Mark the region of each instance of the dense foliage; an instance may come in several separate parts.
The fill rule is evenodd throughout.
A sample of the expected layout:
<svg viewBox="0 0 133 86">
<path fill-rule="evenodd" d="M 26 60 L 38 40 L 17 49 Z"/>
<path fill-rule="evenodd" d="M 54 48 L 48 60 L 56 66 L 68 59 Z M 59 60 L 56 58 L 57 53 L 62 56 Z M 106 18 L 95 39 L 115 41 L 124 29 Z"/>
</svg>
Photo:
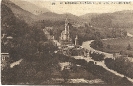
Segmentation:
<svg viewBox="0 0 133 86">
<path fill-rule="evenodd" d="M 5 84 L 39 84 L 63 84 L 65 83 L 52 82 L 52 78 L 64 78 L 67 82 L 68 78 L 72 78 L 70 71 L 66 70 L 65 70 L 61 72 L 60 69 L 61 69 L 59 65 L 57 64 L 60 62 L 70 62 L 74 65 L 81 65 L 81 67 L 89 73 L 88 78 L 89 79 L 98 79 L 96 78 L 102 79 L 105 83 L 110 84 L 116 85 L 117 84 L 122 84 L 131 85 L 131 81 L 130 83 L 126 78 L 122 78 L 108 71 L 102 67 L 94 64 L 93 62 L 88 62 L 84 60 L 79 59 L 75 59 L 70 57 L 65 56 L 61 54 L 53 54 L 51 55 L 47 55 L 47 58 L 42 58 L 44 57 L 38 58 L 34 58 L 30 60 L 26 60 L 22 61 L 22 63 L 18 66 L 16 66 L 13 68 L 3 72 L 2 70 L 2 75 L 6 75 L 6 77 L 2 78 L 2 83 Z M 70 69 L 75 71 L 73 71 L 73 72 L 79 70 L 74 66 Z M 65 72 L 67 71 L 67 73 L 65 76 Z M 48 82 L 51 81 L 51 83 Z M 76 76 L 78 76 L 77 74 Z M 33 60 L 34 59 L 36 60 Z"/>
<path fill-rule="evenodd" d="M 91 47 L 95 48 L 96 49 L 103 48 L 103 44 L 101 40 L 96 40 L 91 43 Z"/>
<path fill-rule="evenodd" d="M 121 58 L 117 58 L 114 60 L 110 58 L 106 58 L 105 61 L 105 65 L 106 63 L 107 67 L 116 71 L 119 73 L 124 74 L 124 75 L 129 77 L 132 78 L 133 78 L 133 63 L 131 62 L 126 58 L 120 57 Z"/>
<path fill-rule="evenodd" d="M 2 84 L 29 84 L 27 83 L 32 84 L 43 84 L 41 83 L 51 79 L 51 77 L 55 77 L 51 75 L 53 74 L 52 73 L 56 72 L 57 69 L 59 71 L 60 70 L 60 66 L 58 64 L 58 60 L 51 55 L 47 54 L 47 57 L 43 57 L 43 56 L 39 58 L 40 57 L 33 58 L 28 60 L 28 59 L 22 61 L 20 65 L 18 66 L 16 66 L 11 69 L 5 70 L 2 71 L 2 76 L 4 76 L 4 78 L 2 78 Z"/>
<path fill-rule="evenodd" d="M 124 29 L 131 28 L 133 27 L 132 22 L 133 21 L 132 18 L 133 14 L 132 11 L 128 10 L 122 10 L 124 11 L 119 11 L 112 13 L 104 13 L 97 15 L 95 15 L 95 16 L 91 18 L 91 24 L 94 26 L 103 28 L 107 27 L 122 28 L 126 28 Z M 90 18 L 89 16 L 88 18 Z"/>
<path fill-rule="evenodd" d="M 2 44 L 2 52 L 9 52 L 10 56 L 13 60 L 16 60 L 20 58 L 25 58 L 26 56 L 26 58 L 35 56 L 35 54 L 38 50 L 39 44 L 40 42 L 44 42 L 48 40 L 47 39 L 44 34 L 42 30 L 38 29 L 35 27 L 28 26 L 25 22 L 20 20 L 16 18 L 12 12 L 6 5 L 2 4 L 2 31 L 1 35 L 6 34 L 3 38 L 2 41 L 1 46 Z M 8 36 L 12 37 L 14 39 L 7 39 Z"/>
<path fill-rule="evenodd" d="M 101 54 L 94 52 L 91 53 L 90 51 L 90 57 L 92 57 L 92 59 L 96 61 L 100 61 L 104 60 L 105 55 L 103 54 Z"/>
<path fill-rule="evenodd" d="M 59 59 L 63 59 L 64 61 L 68 61 L 74 63 L 75 64 L 82 65 L 83 68 L 89 72 L 93 74 L 92 75 L 98 76 L 96 77 L 99 78 L 103 80 L 104 81 L 106 81 L 104 82 L 108 84 L 112 84 L 115 85 L 113 84 L 118 85 L 120 84 L 125 85 L 129 85 L 133 84 L 129 81 L 128 80 L 128 79 L 124 77 L 122 78 L 108 71 L 102 67 L 97 65 L 94 65 L 94 63 L 92 61 L 88 62 L 84 60 L 71 58 L 69 57 L 63 56 L 65 57 Z"/>
</svg>

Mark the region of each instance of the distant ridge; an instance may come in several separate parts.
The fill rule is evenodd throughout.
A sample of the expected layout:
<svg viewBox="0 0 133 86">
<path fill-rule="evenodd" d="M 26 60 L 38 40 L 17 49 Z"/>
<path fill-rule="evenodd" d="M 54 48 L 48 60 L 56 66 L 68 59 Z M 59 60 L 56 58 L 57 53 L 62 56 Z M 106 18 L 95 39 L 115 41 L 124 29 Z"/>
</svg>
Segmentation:
<svg viewBox="0 0 133 86">
<path fill-rule="evenodd" d="M 83 19 L 77 16 L 70 13 L 59 14 L 52 12 L 48 12 L 38 15 L 38 20 L 45 20 L 56 21 L 60 21 L 58 20 L 63 21 L 64 21 L 66 17 L 71 21 L 69 22 L 84 22 Z"/>
<path fill-rule="evenodd" d="M 81 18 L 87 21 L 88 22 L 90 22 L 92 18 L 97 16 L 101 14 L 99 13 L 89 13 L 79 16 Z"/>
<path fill-rule="evenodd" d="M 100 13 L 102 14 L 92 13 L 93 14 L 89 13 L 81 16 L 79 17 L 82 18 L 87 21 L 90 21 L 93 26 L 103 28 L 103 27 L 107 27 L 111 28 L 109 27 L 120 28 L 133 28 L 133 17 L 132 19 L 133 15 L 133 10 L 124 10 L 122 11 L 118 11 L 111 13 Z"/>
<path fill-rule="evenodd" d="M 29 12 L 30 12 L 35 15 L 43 14 L 44 13 L 49 12 L 51 11 L 46 8 L 42 8 L 38 6 L 37 6 L 34 4 L 26 1 L 18 0 L 9 0 L 11 1 L 15 4 L 22 8 L 23 9 Z"/>
<path fill-rule="evenodd" d="M 88 13 L 84 15 L 80 16 L 77 16 L 70 13 L 59 14 L 55 12 L 55 13 L 50 11 L 50 10 L 43 8 L 41 8 L 31 3 L 26 1 L 10 0 L 3 0 L 2 3 L 3 3 L 12 10 L 12 11 L 15 15 L 17 17 L 22 20 L 26 21 L 26 23 L 31 24 L 33 24 L 33 22 L 49 20 L 52 21 L 64 21 L 65 17 L 66 19 L 66 14 L 68 18 L 71 23 L 81 24 L 85 23 L 90 24 L 93 26 L 101 28 L 126 28 L 124 29 L 129 28 L 133 28 L 133 10 L 128 10 L 118 11 L 111 13 Z"/>
</svg>

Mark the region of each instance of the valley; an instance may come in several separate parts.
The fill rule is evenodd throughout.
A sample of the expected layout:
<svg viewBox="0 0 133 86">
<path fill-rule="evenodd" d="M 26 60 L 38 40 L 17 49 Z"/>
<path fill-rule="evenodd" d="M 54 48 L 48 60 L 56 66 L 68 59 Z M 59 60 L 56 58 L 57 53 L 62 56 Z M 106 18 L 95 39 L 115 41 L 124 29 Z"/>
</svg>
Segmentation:
<svg viewBox="0 0 133 86">
<path fill-rule="evenodd" d="M 44 6 L 39 6 L 40 2 L 36 4 L 28 1 L 22 0 L 3 0 L 1 3 L 1 55 L 2 59 L 1 78 L 1 83 L 4 85 L 133 85 L 133 78 L 132 74 L 133 64 L 132 65 L 133 51 L 133 24 L 132 26 L 133 20 L 132 18 L 133 14 L 133 10 L 123 10 L 114 12 L 104 13 L 87 13 L 83 15 L 74 15 L 73 12 L 69 13 L 70 12 L 60 13 L 56 12 L 49 9 Z"/>
</svg>

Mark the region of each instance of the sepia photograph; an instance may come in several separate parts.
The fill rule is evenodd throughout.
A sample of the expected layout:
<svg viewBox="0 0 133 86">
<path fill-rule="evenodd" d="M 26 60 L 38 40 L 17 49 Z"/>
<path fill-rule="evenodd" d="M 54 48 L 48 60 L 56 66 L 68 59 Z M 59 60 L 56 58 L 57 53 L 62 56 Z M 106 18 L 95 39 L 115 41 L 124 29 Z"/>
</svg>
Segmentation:
<svg viewBox="0 0 133 86">
<path fill-rule="evenodd" d="M 1 3 L 1 85 L 75 85 L 108 86 L 133 86 L 133 1 L 69 1 L 58 1 L 54 0 L 50 1 L 44 0 L 2 0 Z"/>
</svg>

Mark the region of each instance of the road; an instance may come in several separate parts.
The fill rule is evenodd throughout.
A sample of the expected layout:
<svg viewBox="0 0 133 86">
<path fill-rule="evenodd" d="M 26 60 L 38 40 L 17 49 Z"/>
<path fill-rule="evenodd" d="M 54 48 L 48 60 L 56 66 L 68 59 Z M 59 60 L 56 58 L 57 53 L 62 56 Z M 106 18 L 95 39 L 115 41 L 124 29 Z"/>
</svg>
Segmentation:
<svg viewBox="0 0 133 86">
<path fill-rule="evenodd" d="M 104 61 L 94 61 L 94 60 L 90 58 L 85 58 L 80 56 L 76 56 L 73 58 L 78 59 L 85 59 L 87 62 L 92 61 L 96 62 L 97 64 L 96 65 L 102 66 L 102 67 L 116 75 L 122 77 L 124 77 L 124 75 L 117 72 L 108 68 L 105 64 Z M 95 40 L 91 40 L 89 41 L 83 42 L 82 47 L 88 50 L 93 51 L 100 53 L 103 53 L 105 56 L 105 58 L 113 58 L 113 54 L 108 53 L 97 50 L 94 49 L 90 47 L 90 44 Z M 62 45 L 56 40 L 53 40 L 55 44 L 56 42 L 57 46 L 58 46 Z M 132 79 L 128 77 L 126 77 L 127 79 L 133 83 L 133 79 Z M 127 36 L 132 37 L 133 37 L 133 35 L 129 33 L 127 33 Z M 106 40 L 108 39 L 104 39 L 102 40 Z M 113 38 L 112 37 L 112 39 L 113 39 Z"/>
<path fill-rule="evenodd" d="M 104 58 L 113 58 L 113 54 L 111 54 L 97 50 L 94 49 L 90 47 L 91 42 L 95 41 L 94 40 L 90 40 L 90 41 L 83 42 L 82 46 L 86 49 L 91 50 L 89 51 L 94 51 L 99 53 L 103 53 L 106 57 Z"/>
<path fill-rule="evenodd" d="M 20 62 L 24 59 L 20 59 L 20 60 L 14 62 L 10 64 L 10 68 L 14 68 L 13 67 L 20 64 Z"/>
<path fill-rule="evenodd" d="M 133 37 L 133 35 L 129 33 L 127 33 L 127 36 L 132 37 Z"/>
<path fill-rule="evenodd" d="M 92 61 L 96 62 L 97 64 L 97 65 L 101 66 L 107 70 L 115 74 L 116 75 L 121 76 L 119 77 L 124 77 L 124 75 L 116 72 L 116 71 L 109 69 L 104 63 L 104 61 L 100 62 L 102 61 L 94 61 L 94 60 L 90 58 L 78 57 L 80 58 L 74 57 L 77 59 L 85 59 L 87 62 Z M 106 58 L 112 58 L 112 54 L 107 53 L 100 51 L 94 49 L 90 47 L 91 42 L 95 41 L 94 40 L 90 40 L 92 41 L 83 42 L 82 46 L 86 49 L 100 53 L 104 53 Z M 126 77 L 129 81 L 133 82 L 133 79 L 132 79 L 128 77 Z"/>
</svg>

